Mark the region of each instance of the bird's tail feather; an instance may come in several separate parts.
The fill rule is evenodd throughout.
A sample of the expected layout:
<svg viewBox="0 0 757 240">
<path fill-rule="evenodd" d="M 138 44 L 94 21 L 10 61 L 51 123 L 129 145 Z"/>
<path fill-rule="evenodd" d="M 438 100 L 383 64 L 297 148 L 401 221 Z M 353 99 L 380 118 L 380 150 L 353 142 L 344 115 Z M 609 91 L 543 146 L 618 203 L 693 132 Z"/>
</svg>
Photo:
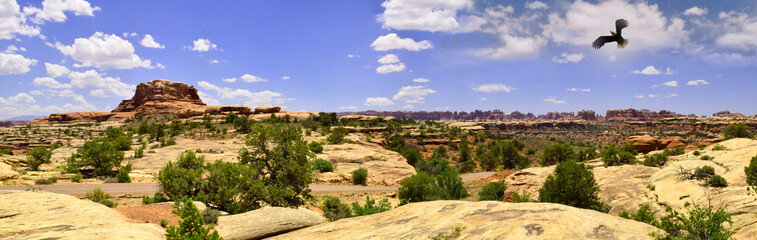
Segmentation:
<svg viewBox="0 0 757 240">
<path fill-rule="evenodd" d="M 617 47 L 618 48 L 622 49 L 623 48 L 628 45 L 629 41 L 629 39 L 624 39 L 622 44 L 618 44 Z"/>
</svg>

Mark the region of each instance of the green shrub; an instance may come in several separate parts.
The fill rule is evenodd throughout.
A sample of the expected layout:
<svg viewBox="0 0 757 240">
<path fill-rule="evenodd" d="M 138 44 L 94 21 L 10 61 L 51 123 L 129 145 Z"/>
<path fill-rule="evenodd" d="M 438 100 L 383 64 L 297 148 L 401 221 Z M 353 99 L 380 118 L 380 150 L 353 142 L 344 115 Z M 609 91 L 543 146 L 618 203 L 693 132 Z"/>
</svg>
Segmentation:
<svg viewBox="0 0 757 240">
<path fill-rule="evenodd" d="M 352 174 L 352 179 L 354 184 L 359 185 L 365 185 L 367 180 L 368 173 L 367 169 L 361 167 L 361 168 L 358 169 L 353 171 Z"/>
<path fill-rule="evenodd" d="M 715 187 L 727 187 L 728 184 L 726 180 L 722 176 L 718 175 L 715 175 L 711 176 L 709 181 L 709 185 Z"/>
<path fill-rule="evenodd" d="M 93 173 L 98 176 L 112 176 L 114 172 L 121 164 L 125 154 L 114 147 L 114 146 L 107 142 L 87 141 L 83 146 L 76 151 L 81 160 L 79 163 L 81 167 L 93 167 Z"/>
<path fill-rule="evenodd" d="M 308 144 L 309 149 L 315 153 L 322 153 L 324 148 L 323 149 L 323 145 L 320 142 L 314 141 Z"/>
<path fill-rule="evenodd" d="M 143 143 L 143 145 L 135 150 L 134 154 L 134 158 L 140 158 L 144 157 L 144 151 L 146 148 L 146 143 Z"/>
<path fill-rule="evenodd" d="M 517 203 L 526 202 L 530 202 L 530 200 L 531 194 L 527 191 L 524 188 L 521 193 L 514 192 L 512 196 L 511 202 Z"/>
<path fill-rule="evenodd" d="M 641 222 L 646 223 L 653 226 L 660 226 L 660 222 L 655 216 L 657 213 L 657 211 L 652 210 L 648 203 L 640 204 L 636 212 L 630 212 L 630 213 L 625 210 L 621 210 L 621 212 L 619 212 L 619 216 L 623 218 L 630 219 Z"/>
<path fill-rule="evenodd" d="M 160 226 L 164 228 L 168 227 L 169 226 L 168 221 L 167 219 L 163 218 L 161 218 L 160 221 Z"/>
<path fill-rule="evenodd" d="M 695 156 L 699 156 L 701 154 L 699 150 L 696 150 L 691 153 Z"/>
<path fill-rule="evenodd" d="M 558 203 L 571 206 L 605 212 L 610 209 L 600 201 L 598 195 L 600 190 L 594 178 L 594 174 L 589 167 L 571 160 L 557 164 L 553 173 L 549 175 L 539 192 L 539 202 L 547 202 Z"/>
<path fill-rule="evenodd" d="M 97 202 L 98 203 L 99 203 L 106 206 L 110 208 L 114 208 L 117 204 L 118 203 L 115 203 L 107 199 L 103 199 Z"/>
<path fill-rule="evenodd" d="M 352 211 L 353 215 L 350 217 L 364 216 L 387 211 L 391 209 L 391 205 L 387 199 L 381 200 L 376 206 L 376 201 L 372 199 L 366 194 L 366 200 L 365 204 L 361 206 L 361 205 L 356 202 L 352 203 Z"/>
<path fill-rule="evenodd" d="M 212 235 L 209 232 L 209 228 L 204 227 L 205 222 L 201 214 L 193 202 L 191 198 L 187 198 L 183 203 L 178 201 L 174 205 L 175 210 L 172 213 L 179 215 L 182 219 L 179 223 L 179 227 L 170 226 L 166 229 L 166 233 L 165 235 L 167 240 L 201 239 L 221 239 L 217 231 L 213 231 Z"/>
<path fill-rule="evenodd" d="M 343 127 L 336 127 L 338 128 L 334 128 L 332 134 L 328 136 L 327 141 L 330 144 L 339 144 L 343 142 L 344 138 L 348 133 L 347 129 Z"/>
<path fill-rule="evenodd" d="M 715 144 L 712 149 L 714 151 L 719 151 L 726 150 L 726 147 L 720 144 Z"/>
<path fill-rule="evenodd" d="M 321 209 L 324 213 L 325 217 L 331 221 L 333 221 L 344 218 L 348 218 L 352 216 L 351 210 L 347 204 L 341 202 L 340 198 L 329 196 L 322 202 Z"/>
<path fill-rule="evenodd" d="M 11 155 L 12 153 L 12 149 L 8 148 L 0 148 L 0 156 L 5 155 Z"/>
<path fill-rule="evenodd" d="M 576 155 L 572 148 L 569 144 L 562 142 L 558 142 L 554 144 L 545 148 L 544 148 L 543 152 L 541 156 L 541 160 L 540 164 L 543 166 L 547 166 L 570 160 L 576 160 Z"/>
<path fill-rule="evenodd" d="M 118 172 L 117 177 L 119 183 L 131 183 L 131 179 L 130 178 L 129 173 L 132 169 L 132 165 L 130 161 L 127 165 L 123 166 L 120 167 Z"/>
<path fill-rule="evenodd" d="M 533 148 L 528 148 L 527 150 L 526 148 L 525 154 L 530 156 L 531 155 L 535 155 L 537 152 L 537 150 Z"/>
<path fill-rule="evenodd" d="M 502 201 L 504 198 L 504 192 L 506 188 L 506 183 L 503 181 L 499 181 L 497 182 L 491 182 L 485 185 L 479 193 L 479 201 L 493 200 L 494 201 Z"/>
<path fill-rule="evenodd" d="M 52 176 L 47 179 L 52 183 L 57 183 L 58 179 L 58 177 L 56 176 Z"/>
<path fill-rule="evenodd" d="M 330 161 L 322 159 L 316 159 L 313 163 L 313 167 L 320 172 L 333 172 L 334 168 L 334 166 Z"/>
<path fill-rule="evenodd" d="M 193 151 L 189 150 L 180 155 L 177 162 L 169 161 L 159 172 L 158 180 L 159 180 L 161 188 L 168 198 L 173 199 L 178 199 L 189 196 L 196 196 L 199 191 L 201 177 L 204 171 L 204 156 L 197 157 Z"/>
<path fill-rule="evenodd" d="M 753 132 L 749 130 L 747 126 L 743 124 L 738 124 L 734 125 L 730 125 L 725 129 L 723 133 L 724 137 L 726 140 L 734 138 L 751 138 L 755 135 L 754 134 Z"/>
<path fill-rule="evenodd" d="M 27 163 L 32 171 L 38 171 L 41 164 L 50 163 L 50 159 L 53 152 L 44 147 L 35 147 L 37 148 L 30 149 L 26 151 Z"/>
<path fill-rule="evenodd" d="M 753 157 L 752 157 L 748 166 L 744 168 L 744 170 L 746 177 L 746 182 L 749 188 L 752 192 L 757 193 L 757 156 Z"/>
<path fill-rule="evenodd" d="M 435 191 L 436 199 L 455 200 L 464 198 L 470 195 L 467 190 L 464 186 L 462 179 L 457 171 L 454 169 L 444 171 L 436 176 L 436 185 L 440 190 Z"/>
<path fill-rule="evenodd" d="M 425 172 L 421 171 L 416 174 L 404 179 L 400 181 L 401 186 L 398 189 L 398 198 L 404 203 L 420 202 L 433 200 L 433 193 L 436 189 L 435 178 Z"/>
<path fill-rule="evenodd" d="M 219 210 L 210 208 L 206 208 L 206 209 L 202 211 L 203 218 L 206 224 L 216 224 L 220 215 L 221 214 Z"/>
<path fill-rule="evenodd" d="M 109 194 L 103 191 L 100 187 L 97 187 L 92 190 L 87 192 L 86 194 L 86 198 L 94 202 L 99 202 L 102 200 L 107 200 L 105 199 L 109 198 Z"/>
<path fill-rule="evenodd" d="M 416 171 L 418 172 L 422 171 L 427 173 L 433 176 L 435 176 L 446 170 L 453 169 L 449 166 L 449 162 L 445 159 L 436 158 L 432 158 L 425 161 L 422 160 L 416 163 Z"/>
<path fill-rule="evenodd" d="M 715 209 L 711 206 L 703 206 L 694 204 L 693 208 L 689 209 L 685 215 L 676 211 L 671 211 L 668 215 L 661 218 L 658 228 L 662 229 L 663 233 L 657 232 L 650 233 L 657 239 L 673 240 L 682 239 L 700 239 L 723 240 L 731 239 L 731 233 L 725 228 L 724 223 L 732 224 L 731 216 L 721 208 Z"/>
<path fill-rule="evenodd" d="M 449 158 L 449 155 L 446 147 L 442 145 L 443 146 L 440 146 L 435 149 L 434 150 L 432 155 L 431 158 L 436 158 L 445 159 Z"/>
<path fill-rule="evenodd" d="M 624 151 L 626 150 L 616 148 L 615 146 L 611 144 L 604 149 L 600 155 L 603 162 L 605 166 L 614 166 L 626 164 L 632 164 L 636 162 L 636 158 L 632 152 Z"/>
<path fill-rule="evenodd" d="M 668 155 L 664 152 L 660 153 L 658 153 L 650 155 L 648 154 L 644 156 L 644 160 L 643 163 L 645 166 L 649 166 L 656 167 L 664 166 L 665 164 L 668 160 Z"/>
<path fill-rule="evenodd" d="M 461 162 L 457 162 L 457 164 L 456 166 L 459 171 L 465 173 L 473 172 L 475 169 L 477 165 L 477 164 L 474 160 L 470 159 L 467 161 Z"/>
<path fill-rule="evenodd" d="M 705 165 L 706 166 L 698 167 L 695 170 L 695 175 L 705 175 L 710 176 L 715 175 L 715 170 L 713 167 Z"/>
<path fill-rule="evenodd" d="M 48 185 L 54 183 L 51 180 L 47 179 L 37 179 L 36 181 L 35 179 L 35 184 L 38 185 Z"/>
<path fill-rule="evenodd" d="M 710 160 L 714 158 L 708 155 L 704 155 L 699 158 L 702 160 Z"/>
<path fill-rule="evenodd" d="M 131 138 L 130 138 L 126 136 L 120 136 L 116 138 L 110 140 L 113 146 L 117 149 L 123 151 L 131 150 Z"/>
<path fill-rule="evenodd" d="M 76 173 L 75 175 L 71 177 L 71 181 L 74 182 L 81 182 L 81 181 L 83 177 L 81 173 Z"/>
<path fill-rule="evenodd" d="M 146 195 L 143 195 L 142 197 L 142 201 L 143 205 L 146 205 L 154 203 L 166 202 L 168 201 L 163 194 L 164 193 L 159 192 L 155 192 L 152 198 Z"/>
</svg>

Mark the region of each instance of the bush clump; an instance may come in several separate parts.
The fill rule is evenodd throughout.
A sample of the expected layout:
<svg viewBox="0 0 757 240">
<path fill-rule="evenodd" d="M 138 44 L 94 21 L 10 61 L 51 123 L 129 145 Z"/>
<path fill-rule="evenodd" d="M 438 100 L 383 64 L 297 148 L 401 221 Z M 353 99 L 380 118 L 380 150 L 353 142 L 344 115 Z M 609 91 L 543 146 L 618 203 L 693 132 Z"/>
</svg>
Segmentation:
<svg viewBox="0 0 757 240">
<path fill-rule="evenodd" d="M 313 163 L 313 167 L 320 172 L 333 172 L 334 170 L 334 166 L 330 161 L 322 159 L 316 159 Z"/>
<path fill-rule="evenodd" d="M 308 143 L 308 147 L 312 152 L 317 153 L 322 153 L 324 148 L 323 149 L 323 145 L 320 142 L 316 141 L 315 141 Z"/>
<path fill-rule="evenodd" d="M 636 159 L 633 153 L 626 151 L 623 149 L 619 149 L 615 147 L 615 146 L 611 144 L 604 149 L 601 153 L 601 158 L 605 166 L 614 166 L 626 164 L 632 164 L 636 162 Z"/>
<path fill-rule="evenodd" d="M 129 164 L 120 167 L 117 174 L 117 179 L 119 183 L 131 183 L 131 179 L 130 178 L 129 173 L 132 169 L 132 163 L 130 162 L 127 163 Z"/>
<path fill-rule="evenodd" d="M 719 175 L 715 175 L 711 176 L 709 181 L 709 185 L 713 187 L 727 187 L 728 183 L 727 183 L 726 179 Z"/>
<path fill-rule="evenodd" d="M 463 185 L 463 181 L 456 170 L 451 169 L 443 172 L 435 177 L 423 171 L 404 179 L 400 183 L 401 185 L 398 190 L 398 196 L 402 204 L 416 202 L 436 200 L 457 200 L 469 196 L 469 194 Z"/>
<path fill-rule="evenodd" d="M 751 138 L 755 137 L 753 132 L 749 130 L 747 126 L 743 124 L 736 124 L 734 125 L 730 125 L 723 131 L 724 139 L 726 140 L 734 138 Z"/>
<path fill-rule="evenodd" d="M 660 152 L 662 153 L 657 153 L 650 155 L 648 154 L 644 156 L 644 160 L 643 163 L 645 166 L 658 167 L 664 166 L 665 164 L 668 160 L 668 154 L 664 152 Z"/>
<path fill-rule="evenodd" d="M 340 198 L 329 196 L 323 202 L 321 205 L 321 209 L 324 213 L 325 217 L 331 221 L 333 221 L 344 218 L 348 218 L 352 216 L 351 210 L 347 204 L 341 202 Z"/>
<path fill-rule="evenodd" d="M 333 130 L 332 134 L 327 137 L 327 142 L 330 144 L 341 144 L 345 139 L 344 137 L 348 134 L 348 130 L 346 128 L 342 127 L 338 127 L 334 129 Z"/>
<path fill-rule="evenodd" d="M 356 202 L 352 202 L 352 209 L 353 217 L 369 215 L 386 211 L 391 210 L 391 205 L 387 199 L 382 200 L 376 204 L 376 201 L 372 199 L 368 196 L 366 196 L 366 200 L 365 204 L 361 206 L 361 205 Z"/>
<path fill-rule="evenodd" d="M 589 166 L 570 160 L 559 163 L 556 167 L 553 174 L 549 175 L 539 192 L 539 202 L 547 202 L 558 203 L 575 207 L 589 209 L 593 209 L 598 211 L 607 212 L 610 208 L 599 201 L 599 187 Z"/>
<path fill-rule="evenodd" d="M 77 155 L 82 160 L 78 163 L 80 167 L 93 167 L 93 173 L 97 176 L 113 176 L 113 174 L 120 165 L 124 157 L 124 153 L 106 141 L 102 142 L 94 141 L 88 141 L 84 143 L 83 147 L 77 150 Z"/>
<path fill-rule="evenodd" d="M 187 198 L 184 202 L 175 201 L 173 213 L 178 215 L 183 219 L 179 221 L 179 226 L 168 226 L 165 236 L 167 240 L 201 239 L 206 240 L 212 240 L 221 239 L 217 231 L 214 230 L 211 234 L 210 229 L 203 226 L 205 223 L 204 219 L 200 212 L 194 204 L 192 198 Z"/>
<path fill-rule="evenodd" d="M 44 147 L 37 147 L 26 151 L 27 163 L 32 171 L 38 171 L 41 164 L 50 163 L 50 159 L 53 152 Z"/>
<path fill-rule="evenodd" d="M 660 224 L 659 220 L 655 216 L 657 213 L 657 211 L 651 209 L 650 205 L 647 203 L 645 203 L 640 205 L 636 212 L 628 212 L 625 210 L 621 210 L 619 213 L 619 217 L 620 217 L 646 223 L 653 226 L 659 226 Z"/>
<path fill-rule="evenodd" d="M 75 175 L 71 177 L 71 181 L 74 182 L 81 182 L 81 181 L 83 177 L 81 173 L 76 173 Z"/>
<path fill-rule="evenodd" d="M 500 181 L 496 182 L 491 182 L 485 185 L 479 194 L 479 201 L 485 201 L 489 200 L 498 201 L 502 201 L 504 198 L 504 192 L 506 188 L 506 183 L 503 181 Z"/>
<path fill-rule="evenodd" d="M 726 147 L 720 144 L 715 144 L 712 149 L 714 151 L 719 151 L 726 150 Z"/>
<path fill-rule="evenodd" d="M 357 169 L 352 172 L 352 179 L 354 184 L 359 185 L 365 185 L 367 180 L 368 173 L 367 169 L 361 167 Z"/>
<path fill-rule="evenodd" d="M 544 148 L 543 152 L 541 156 L 541 160 L 540 164 L 543 166 L 547 166 L 556 164 L 567 161 L 576 159 L 576 155 L 572 147 L 568 144 L 564 142 L 558 142 L 545 148 Z"/>
<path fill-rule="evenodd" d="M 757 156 L 753 157 L 752 157 L 748 166 L 744 168 L 744 170 L 746 177 L 746 182 L 749 188 L 752 192 L 757 193 Z"/>
</svg>

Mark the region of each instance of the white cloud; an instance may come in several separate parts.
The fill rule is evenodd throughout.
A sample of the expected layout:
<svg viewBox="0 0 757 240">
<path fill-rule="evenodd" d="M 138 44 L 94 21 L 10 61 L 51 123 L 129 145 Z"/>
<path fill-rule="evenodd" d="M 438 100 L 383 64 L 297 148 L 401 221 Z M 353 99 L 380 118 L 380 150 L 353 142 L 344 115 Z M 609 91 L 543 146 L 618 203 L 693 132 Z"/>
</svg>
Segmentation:
<svg viewBox="0 0 757 240">
<path fill-rule="evenodd" d="M 570 53 L 572 54 L 566 53 L 562 53 L 559 58 L 556 56 L 552 58 L 552 62 L 553 61 L 560 63 L 577 63 L 581 61 L 587 56 L 583 53 Z"/>
<path fill-rule="evenodd" d="M 47 21 L 64 22 L 67 18 L 64 12 L 72 12 L 77 16 L 94 16 L 94 11 L 100 10 L 98 6 L 92 7 L 89 2 L 82 0 L 44 0 L 42 3 L 42 9 L 34 7 L 24 7 L 23 12 L 29 16 L 33 16 L 35 22 L 42 23 L 42 20 Z"/>
<path fill-rule="evenodd" d="M 654 84 L 649 87 L 651 88 L 657 88 L 661 86 L 658 84 Z"/>
<path fill-rule="evenodd" d="M 643 95 L 636 95 L 633 97 L 640 99 L 642 99 L 646 97 Z"/>
<path fill-rule="evenodd" d="M 197 84 L 204 89 L 214 91 L 223 100 L 229 100 L 241 102 L 248 106 L 278 105 L 283 105 L 287 101 L 293 101 L 293 98 L 282 98 L 283 94 L 281 93 L 269 91 L 251 92 L 246 89 L 235 89 L 224 87 L 219 87 L 205 81 L 201 81 Z"/>
<path fill-rule="evenodd" d="M 125 32 L 121 35 L 124 37 L 134 37 L 139 35 L 135 32 L 130 33 L 126 32 Z"/>
<path fill-rule="evenodd" d="M 399 49 L 403 49 L 411 51 L 418 51 L 426 49 L 432 49 L 433 47 L 430 41 L 426 40 L 421 41 L 417 42 L 410 38 L 401 38 L 395 33 L 390 33 L 384 36 L 379 36 L 370 46 L 376 51 L 385 51 Z"/>
<path fill-rule="evenodd" d="M 22 47 L 17 47 L 14 45 L 9 45 L 4 52 L 5 53 L 14 53 L 18 51 L 26 51 L 26 48 Z"/>
<path fill-rule="evenodd" d="M 666 68 L 665 75 L 672 75 L 676 73 L 676 71 L 675 71 L 670 68 Z"/>
<path fill-rule="evenodd" d="M 703 60 L 711 64 L 720 66 L 731 67 L 739 67 L 752 66 L 757 65 L 757 56 L 746 56 L 739 53 L 712 53 L 702 56 Z"/>
<path fill-rule="evenodd" d="M 751 18 L 745 13 L 737 13 L 733 11 L 727 13 L 723 12 L 719 13 L 719 18 L 723 21 L 722 25 L 718 26 L 719 29 L 726 30 L 716 40 L 716 44 L 720 46 L 749 51 L 754 50 L 757 46 L 757 22 L 757 18 Z"/>
<path fill-rule="evenodd" d="M 665 82 L 663 85 L 671 87 L 677 87 L 678 85 L 678 81 L 667 81 L 669 82 Z"/>
<path fill-rule="evenodd" d="M 484 84 L 472 89 L 475 90 L 473 91 L 490 93 L 493 92 L 510 92 L 517 89 L 515 87 L 509 86 L 502 84 Z"/>
<path fill-rule="evenodd" d="M 666 94 L 665 98 L 677 97 L 679 95 L 675 93 L 671 93 L 673 94 L 667 95 Z"/>
<path fill-rule="evenodd" d="M 708 12 L 707 8 L 700 8 L 696 6 L 695 6 L 688 9 L 683 12 L 683 15 L 692 16 L 690 15 L 699 16 L 704 15 Z"/>
<path fill-rule="evenodd" d="M 0 25 L 0 39 L 11 39 L 15 38 L 17 34 L 28 36 L 35 36 L 40 34 L 40 28 L 32 25 L 28 25 L 26 21 L 26 16 L 21 12 L 20 7 L 15 0 L 4 0 L 0 2 Z"/>
<path fill-rule="evenodd" d="M 388 64 L 380 66 L 376 68 L 376 72 L 380 74 L 384 74 L 394 72 L 400 72 L 405 70 L 406 68 L 407 67 L 403 64 L 405 63 L 400 63 L 396 64 Z"/>
<path fill-rule="evenodd" d="M 699 79 L 701 80 L 694 80 L 688 81 L 686 85 L 693 86 L 704 85 L 708 85 L 709 83 L 708 81 Z"/>
<path fill-rule="evenodd" d="M 482 58 L 499 59 L 514 59 L 533 58 L 538 56 L 541 48 L 545 46 L 547 42 L 546 40 L 540 37 L 520 37 L 507 34 L 500 35 L 500 37 L 505 46 L 494 48 L 487 48 L 478 50 L 474 54 Z"/>
<path fill-rule="evenodd" d="M 611 62 L 615 62 L 617 60 L 617 56 L 615 55 L 613 55 L 609 57 L 608 61 Z"/>
<path fill-rule="evenodd" d="M 198 91 L 198 95 L 205 104 L 210 105 L 221 105 L 219 100 L 216 99 L 206 93 L 202 91 Z"/>
<path fill-rule="evenodd" d="M 43 86 L 49 88 L 57 89 L 62 88 L 71 88 L 71 84 L 63 84 L 52 78 L 48 77 L 42 77 L 38 78 L 33 79 L 33 85 L 38 86 Z"/>
<path fill-rule="evenodd" d="M 265 82 L 268 80 L 249 74 L 244 74 L 239 78 L 240 80 L 248 83 L 259 82 Z"/>
<path fill-rule="evenodd" d="M 211 59 L 210 58 L 209 63 L 214 64 L 216 64 L 220 62 L 216 59 Z"/>
<path fill-rule="evenodd" d="M 388 55 L 383 56 L 379 59 L 378 60 L 379 63 L 384 64 L 391 64 L 396 63 L 400 61 L 396 55 L 392 54 L 386 54 Z"/>
<path fill-rule="evenodd" d="M 339 106 L 341 107 L 337 107 L 341 110 L 350 110 L 357 109 L 357 107 L 353 106 Z"/>
<path fill-rule="evenodd" d="M 459 28 L 460 24 L 456 17 L 458 11 L 474 6 L 472 0 L 449 0 L 445 1 L 431 0 L 387 0 L 380 5 L 385 8 L 384 12 L 377 17 L 378 21 L 382 23 L 382 28 L 402 30 L 422 30 L 434 32 L 439 31 L 452 31 Z"/>
<path fill-rule="evenodd" d="M 74 60 L 81 62 L 83 64 L 74 64 L 74 67 L 87 67 L 94 66 L 101 70 L 108 69 L 128 69 L 140 67 L 152 69 L 151 61 L 147 59 L 143 60 L 135 54 L 133 45 L 128 41 L 121 38 L 114 34 L 105 34 L 101 32 L 97 32 L 88 38 L 77 38 L 71 46 L 64 45 L 58 42 L 55 43 L 55 47 L 63 54 L 69 56 Z"/>
<path fill-rule="evenodd" d="M 610 31 L 614 31 L 614 21 L 621 17 L 617 14 L 622 12 L 622 18 L 628 21 L 630 26 L 623 30 L 623 36 L 630 39 L 630 44 L 624 51 L 634 50 L 653 51 L 665 48 L 679 48 L 689 40 L 690 31 L 684 30 L 684 20 L 676 17 L 666 18 L 656 4 L 649 4 L 645 1 L 631 2 L 623 0 L 613 0 L 601 1 L 596 4 L 578 0 L 568 5 L 566 13 L 551 13 L 548 17 L 548 23 L 543 25 L 543 35 L 558 44 L 568 44 L 582 46 L 589 46 L 599 35 L 608 35 Z"/>
<path fill-rule="evenodd" d="M 31 96 L 25 93 L 18 93 L 17 95 L 9 97 L 4 99 L 5 98 L 0 97 L 0 105 L 17 105 L 28 104 L 32 104 L 36 102 L 34 98 Z"/>
<path fill-rule="evenodd" d="M 651 65 L 648 66 L 642 70 L 635 70 L 630 73 L 636 74 L 651 75 L 657 75 L 662 74 L 662 71 L 658 69 Z"/>
<path fill-rule="evenodd" d="M 578 91 L 585 92 L 589 92 L 592 90 L 587 88 L 586 89 L 582 88 L 569 88 L 567 89 L 566 90 L 566 91 L 570 91 L 574 92 Z"/>
<path fill-rule="evenodd" d="M 30 67 L 36 64 L 38 60 L 27 58 L 21 55 L 17 54 L 0 53 L 0 75 L 15 74 L 22 74 L 31 71 Z"/>
<path fill-rule="evenodd" d="M 425 78 L 415 78 L 417 79 L 413 79 L 413 82 L 423 83 L 427 83 L 431 81 L 430 80 Z"/>
<path fill-rule="evenodd" d="M 562 104 L 567 103 L 563 100 L 558 100 L 553 97 L 549 97 L 551 98 L 544 99 L 543 101 L 557 104 Z"/>
<path fill-rule="evenodd" d="M 413 109 L 416 107 L 410 104 L 407 105 L 403 106 L 402 109 Z"/>
<path fill-rule="evenodd" d="M 533 2 L 527 2 L 525 3 L 525 7 L 532 10 L 543 9 L 547 9 L 548 7 L 549 6 L 545 3 L 539 1 L 535 1 Z"/>
<path fill-rule="evenodd" d="M 205 39 L 201 38 L 194 41 L 193 42 L 193 46 L 191 47 L 192 51 L 196 51 L 203 52 L 211 50 L 216 50 L 218 45 L 211 43 L 209 39 Z M 190 48 L 190 47 L 184 47 L 186 48 Z"/>
<path fill-rule="evenodd" d="M 233 83 L 237 81 L 237 78 L 222 78 L 222 81 L 226 82 Z"/>
<path fill-rule="evenodd" d="M 649 99 L 650 98 L 654 98 L 658 97 L 658 95 L 652 94 L 648 94 Z"/>
<path fill-rule="evenodd" d="M 407 103 L 424 103 L 426 95 L 436 93 L 437 91 L 427 88 L 424 86 L 405 86 L 400 88 L 398 92 L 393 96 L 392 100 L 401 100 Z"/>
<path fill-rule="evenodd" d="M 94 70 L 89 70 L 84 72 L 78 72 L 74 71 L 69 74 L 68 77 L 71 81 L 70 85 L 75 88 L 83 88 L 90 89 L 90 95 L 97 97 L 107 97 L 114 95 L 126 98 L 132 96 L 137 86 L 124 83 L 120 81 L 120 78 L 115 77 L 103 77 L 104 74 L 100 74 Z"/>
<path fill-rule="evenodd" d="M 291 79 L 291 76 L 284 76 L 283 75 L 282 80 L 287 80 Z"/>
<path fill-rule="evenodd" d="M 347 57 L 350 58 L 358 58 L 361 56 L 358 54 L 348 54 Z"/>
<path fill-rule="evenodd" d="M 45 63 L 45 65 L 48 76 L 54 78 L 62 76 L 68 74 L 70 71 L 67 67 L 60 65 L 48 63 Z"/>
<path fill-rule="evenodd" d="M 364 104 L 364 105 L 369 106 L 386 106 L 395 104 L 390 99 L 383 97 L 371 97 L 367 98 Z"/>
<path fill-rule="evenodd" d="M 156 42 L 154 38 L 149 34 L 145 34 L 145 35 L 143 38 L 140 42 L 141 45 L 145 47 L 151 48 L 155 48 L 164 49 L 166 45 L 162 45 Z"/>
</svg>

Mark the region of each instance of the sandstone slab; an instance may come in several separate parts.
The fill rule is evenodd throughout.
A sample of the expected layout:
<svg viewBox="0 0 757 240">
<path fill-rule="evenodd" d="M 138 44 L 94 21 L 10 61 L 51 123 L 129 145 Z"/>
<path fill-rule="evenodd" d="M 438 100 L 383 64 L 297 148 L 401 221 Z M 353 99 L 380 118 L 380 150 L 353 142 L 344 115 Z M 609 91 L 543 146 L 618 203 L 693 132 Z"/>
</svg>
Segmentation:
<svg viewBox="0 0 757 240">
<path fill-rule="evenodd" d="M 315 225 L 325 222 L 325 218 L 319 214 L 303 208 L 296 209 L 292 208 L 272 207 L 265 207 L 260 209 L 238 214 L 219 217 L 216 229 L 223 238 L 227 240 L 246 240 L 259 239 L 270 236 L 288 232 L 298 229 Z"/>
<path fill-rule="evenodd" d="M 333 179 L 344 179 L 338 176 L 350 176 L 351 172 L 361 167 L 368 170 L 368 175 L 367 184 L 372 185 L 380 185 L 395 186 L 399 185 L 399 181 L 416 173 L 415 168 L 408 164 L 406 159 L 396 152 L 377 147 L 358 144 L 342 144 L 338 145 L 324 145 L 324 151 L 316 156 L 319 158 L 330 161 L 335 165 L 334 173 L 328 174 L 323 174 L 319 179 L 324 182 L 333 182 Z"/>
</svg>

